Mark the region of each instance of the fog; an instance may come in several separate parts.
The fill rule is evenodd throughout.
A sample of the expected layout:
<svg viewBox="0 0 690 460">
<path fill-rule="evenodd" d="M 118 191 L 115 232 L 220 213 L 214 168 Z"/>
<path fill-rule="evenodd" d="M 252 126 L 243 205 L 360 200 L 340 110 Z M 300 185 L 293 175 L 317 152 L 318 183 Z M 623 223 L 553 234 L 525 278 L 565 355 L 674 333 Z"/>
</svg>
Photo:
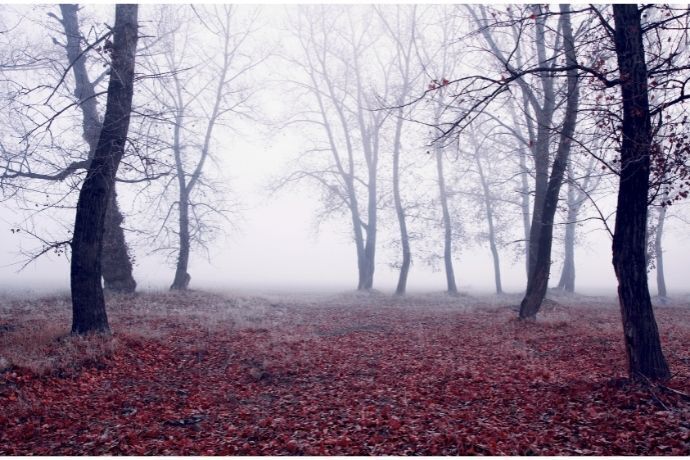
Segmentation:
<svg viewBox="0 0 690 460">
<path fill-rule="evenodd" d="M 259 9 L 258 32 L 250 37 L 249 53 L 260 53 L 275 47 L 258 67 L 251 70 L 253 118 L 228 117 L 228 127 L 215 130 L 212 146 L 214 162 L 205 169 L 227 187 L 220 192 L 232 206 L 220 233 L 203 248 L 194 248 L 188 265 L 192 289 L 301 291 L 350 290 L 357 288 L 357 261 L 351 228 L 345 215 L 335 215 L 324 218 L 319 215 L 323 202 L 316 187 L 304 184 L 274 191 L 270 188 L 293 170 L 295 164 L 313 145 L 314 130 L 282 122 L 295 115 L 293 109 L 303 101 L 287 88 L 291 73 L 284 55 L 299 55 L 289 19 L 297 7 L 266 6 Z M 26 228 L 48 241 L 59 240 L 73 220 L 73 208 L 36 213 L 23 210 L 27 205 L 8 196 L 0 205 L 0 284 L 3 290 L 22 291 L 69 290 L 69 256 L 48 253 L 23 266 L 41 244 L 27 233 Z M 160 215 L 145 211 L 147 204 L 139 204 L 139 190 L 121 183 L 117 188 L 125 219 L 126 238 L 135 259 L 134 276 L 141 290 L 168 289 L 175 271 L 175 256 L 152 252 L 153 246 L 138 233 Z M 616 283 L 611 262 L 611 238 L 590 206 L 578 231 L 576 251 L 576 290 L 581 293 L 615 294 Z M 487 242 L 477 240 L 477 224 L 460 222 L 466 231 L 454 240 L 457 252 L 453 257 L 459 291 L 486 293 L 494 291 L 491 255 Z M 671 207 L 663 241 L 666 282 L 671 296 L 687 293 L 687 262 L 690 258 L 687 206 L 682 202 Z M 374 289 L 392 293 L 398 278 L 399 248 L 391 243 L 400 238 L 390 203 L 380 203 L 382 216 L 377 243 Z M 423 234 L 411 242 L 412 258 L 408 289 L 413 292 L 446 290 L 442 263 L 432 267 L 417 251 L 422 246 L 441 252 L 442 229 L 419 226 L 414 230 Z M 517 247 L 522 241 L 516 219 L 508 237 L 500 244 L 503 285 L 506 292 L 523 292 L 526 282 L 524 256 Z M 45 12 L 57 12 L 57 7 L 29 8 L 14 6 L 5 20 L 5 26 L 14 23 L 29 36 L 48 20 Z M 434 194 L 434 180 L 426 150 L 432 144 L 428 136 L 422 136 L 414 147 L 403 152 L 408 169 L 420 164 L 421 185 Z M 82 9 L 83 27 L 99 27 L 112 21 L 112 7 L 101 5 Z M 557 214 L 551 282 L 557 282 L 562 263 L 562 227 L 566 217 Z M 382 165 L 378 179 L 384 188 L 389 188 L 389 133 L 380 152 Z M 476 71 L 489 65 L 473 54 L 455 72 Z M 609 213 L 616 207 L 614 192 L 597 201 Z M 460 160 L 446 164 L 448 174 L 460 174 L 465 165 Z M 418 93 L 424 90 L 428 76 L 420 76 L 414 84 Z M 149 18 L 155 13 L 153 5 L 142 6 L 141 17 Z M 499 105 L 492 107 L 497 117 L 507 117 L 507 111 Z M 52 32 L 40 40 L 40 46 L 49 48 Z M 412 119 L 409 130 L 426 130 Z M 75 129 L 70 142 L 80 142 L 79 129 Z M 151 23 L 142 20 L 145 32 L 152 33 Z M 653 293 L 656 288 L 652 269 L 649 286 Z M 451 199 L 457 203 L 467 199 L 458 194 Z M 393 50 L 390 42 L 378 45 Z M 9 230 L 17 228 L 26 229 L 15 234 Z M 19 71 L 12 78 L 21 78 Z"/>
</svg>

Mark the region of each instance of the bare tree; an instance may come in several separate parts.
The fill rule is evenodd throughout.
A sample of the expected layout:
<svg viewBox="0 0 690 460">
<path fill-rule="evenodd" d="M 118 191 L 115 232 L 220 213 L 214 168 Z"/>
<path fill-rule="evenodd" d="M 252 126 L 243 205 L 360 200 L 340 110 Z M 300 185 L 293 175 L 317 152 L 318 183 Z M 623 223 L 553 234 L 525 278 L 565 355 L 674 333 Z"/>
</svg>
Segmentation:
<svg viewBox="0 0 690 460">
<path fill-rule="evenodd" d="M 74 95 L 83 115 L 83 137 L 89 146 L 89 160 L 93 157 L 98 141 L 99 134 L 102 127 L 97 107 L 96 86 L 91 80 L 86 68 L 84 51 L 81 46 L 82 36 L 80 32 L 78 16 L 78 6 L 73 4 L 61 4 L 60 8 L 62 15 L 62 19 L 58 19 L 64 28 L 66 40 L 65 49 L 75 82 Z M 114 184 L 113 189 L 109 196 L 109 202 L 107 208 L 101 261 L 102 265 L 101 269 L 106 289 L 123 292 L 134 292 L 136 284 L 132 274 L 132 264 L 129 256 L 122 225 L 124 219 L 118 207 L 116 189 Z"/>
<path fill-rule="evenodd" d="M 558 284 L 558 288 L 568 293 L 574 293 L 576 275 L 575 260 L 576 231 L 580 214 L 583 207 L 600 182 L 602 175 L 595 173 L 599 162 L 595 157 L 589 155 L 589 160 L 579 178 L 575 176 L 575 166 L 573 161 L 569 162 L 567 168 L 567 190 L 566 203 L 567 207 L 564 236 L 564 257 L 563 266 Z"/>
<path fill-rule="evenodd" d="M 378 226 L 378 174 L 383 126 L 388 113 L 380 108 L 380 101 L 388 99 L 389 88 L 385 78 L 376 80 L 365 74 L 365 63 L 373 63 L 374 70 L 366 70 L 387 76 L 392 65 L 374 54 L 374 45 L 378 37 L 371 9 L 343 9 L 339 7 L 320 6 L 310 8 L 300 7 L 293 26 L 302 56 L 287 59 L 296 67 L 303 71 L 303 80 L 293 80 L 293 84 L 305 92 L 305 97 L 314 104 L 313 109 L 296 115 L 294 122 L 319 127 L 318 134 L 325 137 L 325 145 L 319 145 L 307 153 L 326 153 L 327 157 L 299 169 L 282 181 L 279 187 L 295 181 L 310 180 L 322 187 L 328 214 L 345 211 L 349 216 L 356 249 L 358 273 L 357 290 L 369 290 L 373 287 Z M 385 83 L 382 88 L 376 88 L 372 81 Z"/>
<path fill-rule="evenodd" d="M 135 58 L 138 36 L 138 5 L 117 5 L 115 23 L 113 28 L 112 61 L 105 114 L 97 145 L 87 171 L 87 175 L 79 194 L 72 242 L 71 283 L 73 314 L 72 333 L 83 334 L 94 331 L 108 331 L 109 327 L 101 283 L 101 252 L 107 207 L 114 186 L 116 173 L 124 151 L 132 106 Z"/>
<path fill-rule="evenodd" d="M 406 103 L 411 97 L 413 85 L 419 72 L 414 69 L 415 52 L 414 48 L 417 24 L 417 14 L 416 5 L 409 8 L 396 6 L 393 24 L 386 18 L 386 14 L 377 8 L 377 12 L 395 46 L 395 70 L 399 79 L 399 88 L 395 90 L 396 98 L 393 105 L 396 118 L 394 129 L 392 154 L 393 158 L 392 183 L 395 209 L 399 227 L 402 256 L 397 286 L 395 291 L 396 295 L 404 295 L 406 290 L 407 282 L 411 261 L 410 240 L 406 217 L 406 213 L 401 195 L 400 184 L 400 158 L 402 150 L 402 141 L 403 127 L 405 120 L 405 111 L 410 110 Z"/>
<path fill-rule="evenodd" d="M 53 43 L 62 48 L 67 64 L 60 64 L 59 80 L 51 90 L 46 102 L 42 106 L 51 109 L 49 103 L 60 87 L 68 85 L 68 73 L 73 75 L 73 103 L 49 115 L 45 121 L 32 128 L 25 128 L 22 135 L 28 148 L 32 130 L 45 127 L 48 131 L 55 120 L 71 107 L 78 108 L 82 115 L 82 138 L 86 141 L 88 149 L 85 155 L 61 168 L 49 163 L 44 156 L 31 155 L 31 149 L 25 148 L 11 153 L 3 144 L 3 156 L 8 160 L 2 178 L 4 184 L 11 182 L 14 187 L 21 187 L 18 181 L 23 180 L 35 185 L 28 187 L 33 188 L 39 183 L 47 189 L 55 187 L 55 183 L 61 182 L 86 170 L 95 150 L 101 126 L 101 120 L 98 105 L 98 95 L 105 93 L 97 87 L 107 74 L 107 69 L 93 80 L 87 67 L 87 57 L 97 48 L 101 54 L 107 54 L 108 47 L 103 45 L 110 44 L 110 32 L 103 34 L 85 48 L 81 44 L 86 41 L 81 32 L 78 14 L 79 6 L 71 5 L 60 5 L 61 18 L 49 11 L 48 15 L 59 22 L 65 43 L 53 38 Z M 106 289 L 122 292 L 133 292 L 137 286 L 132 274 L 132 266 L 122 226 L 123 218 L 117 204 L 116 193 L 110 194 L 103 247 L 104 254 L 102 272 Z M 30 66 L 27 60 L 31 55 L 27 50 L 21 65 L 11 68 L 15 72 L 20 71 L 27 81 L 27 71 L 36 70 L 38 66 L 48 68 L 58 64 L 47 57 L 38 55 Z M 23 83 L 18 83 L 17 99 L 27 99 L 34 91 L 21 90 Z M 37 163 L 47 163 L 51 171 L 37 171 Z M 36 90 L 47 88 L 42 82 L 37 84 Z M 15 103 L 30 105 L 30 100 L 22 100 Z M 67 149 L 68 145 L 59 145 L 54 147 Z M 39 113 L 43 110 L 39 108 L 35 111 Z"/>
<path fill-rule="evenodd" d="M 171 290 L 186 290 L 191 279 L 188 268 L 193 243 L 203 243 L 204 221 L 209 213 L 224 216 L 227 210 L 208 199 L 207 193 L 215 188 L 207 177 L 205 168 L 212 157 L 214 133 L 221 125 L 225 127 L 230 114 L 243 118 L 250 93 L 241 78 L 265 59 L 260 55 L 254 56 L 246 49 L 247 41 L 253 31 L 252 23 L 255 18 L 250 18 L 248 24 L 241 23 L 237 6 L 223 5 L 208 10 L 199 7 L 165 6 L 160 9 L 161 18 L 155 43 L 151 45 L 151 57 L 144 62 L 150 73 L 165 76 L 158 78 L 148 89 L 160 115 L 158 123 L 172 129 L 172 139 L 169 147 L 174 163 L 174 171 L 162 193 L 167 193 L 174 182 L 176 186 L 176 199 L 168 205 L 162 224 L 162 230 L 168 225 L 169 217 L 177 213 L 175 233 L 177 240 L 175 247 L 176 269 Z M 220 46 L 206 47 L 201 40 L 216 40 Z"/>
</svg>

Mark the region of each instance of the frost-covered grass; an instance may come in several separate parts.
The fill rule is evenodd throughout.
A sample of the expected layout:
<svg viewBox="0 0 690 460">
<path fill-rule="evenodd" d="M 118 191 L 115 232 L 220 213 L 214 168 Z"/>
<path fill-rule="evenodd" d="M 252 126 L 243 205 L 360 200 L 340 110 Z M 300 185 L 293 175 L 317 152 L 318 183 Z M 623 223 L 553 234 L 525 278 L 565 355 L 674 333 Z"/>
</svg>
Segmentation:
<svg viewBox="0 0 690 460">
<path fill-rule="evenodd" d="M 380 319 L 388 315 L 393 321 L 398 314 L 410 314 L 423 322 L 426 314 L 471 314 L 475 312 L 496 312 L 501 321 L 516 316 L 521 294 L 483 295 L 473 296 L 466 293 L 451 297 L 445 293 L 414 293 L 400 297 L 379 292 L 301 293 L 259 292 L 255 294 L 217 291 L 213 293 L 192 290 L 187 292 L 152 291 L 130 295 L 109 294 L 106 300 L 113 337 L 70 337 L 71 304 L 68 293 L 58 293 L 49 296 L 21 293 L 0 294 L 0 370 L 16 366 L 41 374 L 59 371 L 98 361 L 100 357 L 109 356 L 118 345 L 118 337 L 122 335 L 144 339 L 161 340 L 183 327 L 208 333 L 251 330 L 265 331 L 274 343 L 282 344 L 302 340 L 306 337 L 338 336 L 352 332 L 381 331 L 390 327 Z M 579 333 L 595 332 L 618 333 L 621 326 L 615 310 L 618 306 L 614 297 L 573 295 L 551 290 L 539 316 L 539 323 L 546 328 L 577 328 Z M 672 299 L 657 307 L 657 315 L 663 323 L 677 309 L 690 309 L 686 297 Z M 329 331 L 314 323 L 314 317 L 324 314 L 342 319 L 341 327 Z M 684 325 L 674 318 L 666 329 L 670 335 Z M 422 341 L 426 339 L 421 329 L 396 332 L 416 336 Z M 582 318 L 583 309 L 592 311 Z"/>
</svg>

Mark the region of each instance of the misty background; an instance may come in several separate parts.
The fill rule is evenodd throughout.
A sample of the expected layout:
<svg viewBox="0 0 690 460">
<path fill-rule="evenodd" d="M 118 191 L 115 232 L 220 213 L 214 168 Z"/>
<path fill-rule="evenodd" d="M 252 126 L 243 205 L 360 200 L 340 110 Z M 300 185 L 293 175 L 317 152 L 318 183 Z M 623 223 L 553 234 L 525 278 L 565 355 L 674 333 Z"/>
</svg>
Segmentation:
<svg viewBox="0 0 690 460">
<path fill-rule="evenodd" d="M 324 220 L 319 217 L 320 196 L 306 184 L 274 191 L 272 187 L 293 168 L 295 163 L 310 146 L 310 132 L 299 126 L 283 124 L 283 117 L 301 102 L 286 87 L 291 69 L 282 56 L 295 52 L 294 43 L 288 38 L 289 18 L 297 7 L 275 6 L 259 7 L 257 32 L 252 35 L 250 47 L 267 54 L 266 60 L 252 70 L 253 92 L 251 106 L 255 116 L 251 119 L 234 119 L 231 129 L 216 129 L 213 140 L 214 163 L 207 168 L 228 186 L 221 193 L 232 206 L 222 232 L 209 242 L 207 249 L 192 251 L 189 269 L 192 289 L 273 290 L 351 290 L 357 285 L 356 254 L 346 216 L 336 216 Z M 21 269 L 28 257 L 40 244 L 24 231 L 13 233 L 11 228 L 28 228 L 47 237 L 59 235 L 62 227 L 56 220 L 71 224 L 73 210 L 69 209 L 58 218 L 18 210 L 10 199 L 0 203 L 0 287 L 4 290 L 67 290 L 69 286 L 69 264 L 66 256 L 47 253 Z M 611 262 L 611 240 L 598 220 L 585 220 L 578 229 L 576 291 L 583 293 L 615 293 L 615 279 Z M 478 223 L 466 222 L 454 258 L 458 289 L 475 293 L 493 291 L 493 268 L 488 244 L 476 237 Z M 685 294 L 690 253 L 687 205 L 682 202 L 670 208 L 663 241 L 667 285 L 671 296 Z M 165 289 L 169 287 L 175 263 L 169 256 L 154 251 L 134 230 L 127 233 L 130 250 L 135 259 L 134 274 L 140 289 Z M 395 288 L 399 250 L 393 243 L 399 235 L 394 215 L 383 213 L 381 218 L 374 288 L 388 293 Z M 31 41 L 37 41 L 48 49 L 53 35 L 38 33 L 47 13 L 58 6 L 3 6 L 5 24 L 19 24 Z M 513 241 L 501 244 L 503 285 L 506 292 L 522 292 L 526 281 L 524 261 L 518 247 L 520 239 L 519 225 L 516 219 Z M 410 291 L 443 291 L 445 284 L 442 266 L 416 256 L 417 243 L 412 241 L 413 260 L 409 280 Z M 139 208 L 136 215 L 129 216 L 130 206 L 138 197 L 125 186 L 118 185 L 119 201 L 126 215 L 124 229 L 137 230 L 142 219 L 147 220 L 146 211 Z M 112 7 L 104 6 L 85 6 L 82 15 L 83 26 L 112 23 Z M 403 153 L 430 168 L 432 159 L 426 152 L 429 144 L 423 141 Z M 557 229 L 551 283 L 557 282 L 562 262 L 562 231 Z M 442 231 L 424 231 L 425 246 L 441 245 Z M 446 167 L 451 175 L 461 170 L 462 164 L 450 161 Z M 613 193 L 599 204 L 614 209 L 615 200 Z M 141 16 L 145 18 L 152 13 L 153 5 L 142 5 Z M 419 171 L 433 188 L 433 176 L 423 169 Z M 383 146 L 381 152 L 382 162 L 389 161 L 387 147 Z M 422 93 L 426 82 L 421 78 L 415 85 Z M 556 227 L 562 227 L 563 215 L 556 217 Z M 383 183 L 389 180 L 384 170 L 379 180 Z M 650 289 L 655 290 L 654 276 L 650 276 Z M 148 26 L 144 18 L 142 24 L 144 35 Z M 593 210 L 585 210 L 586 216 L 594 216 Z M 255 8 L 241 4 L 240 9 Z"/>
</svg>

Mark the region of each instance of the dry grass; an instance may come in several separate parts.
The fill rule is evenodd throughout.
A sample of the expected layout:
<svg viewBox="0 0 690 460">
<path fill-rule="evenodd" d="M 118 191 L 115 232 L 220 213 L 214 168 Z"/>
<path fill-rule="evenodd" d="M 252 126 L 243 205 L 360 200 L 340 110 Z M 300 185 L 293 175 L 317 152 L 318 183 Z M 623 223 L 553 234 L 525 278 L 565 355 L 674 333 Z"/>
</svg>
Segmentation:
<svg viewBox="0 0 690 460">
<path fill-rule="evenodd" d="M 162 291 L 129 295 L 107 295 L 107 307 L 113 335 L 102 336 L 74 337 L 69 335 L 71 304 L 67 294 L 43 298 L 29 297 L 23 299 L 0 296 L 0 371 L 15 366 L 40 374 L 66 371 L 86 365 L 97 365 L 102 359 L 111 355 L 118 345 L 118 337 L 129 337 L 150 340 L 164 340 L 183 326 L 209 335 L 223 331 L 261 331 L 271 338 L 270 342 L 279 346 L 304 339 L 305 335 L 321 337 L 325 332 L 313 324 L 313 315 L 328 311 L 347 322 L 351 316 L 361 322 L 370 316 L 369 312 L 382 312 L 395 316 L 403 309 L 422 321 L 429 312 L 484 312 L 505 319 L 512 318 L 520 300 L 520 295 L 484 296 L 477 298 L 465 294 L 453 297 L 440 293 L 394 297 L 377 292 L 367 293 L 350 292 L 338 294 L 267 294 L 260 296 L 240 295 L 236 293 L 174 292 Z M 616 307 L 615 298 L 568 296 L 550 293 L 549 297 L 554 300 L 543 308 L 539 322 L 545 332 L 561 333 L 568 328 L 586 328 L 590 332 L 609 332 L 620 329 L 620 323 L 609 313 Z M 571 307 L 594 307 L 586 322 L 582 325 L 581 310 L 573 311 Z M 664 319 L 665 313 L 659 311 L 662 322 L 673 323 Z M 394 332 L 415 335 L 414 330 Z M 666 327 L 667 333 L 674 334 L 675 329 Z M 364 328 L 381 326 L 366 323 Z"/>
</svg>

